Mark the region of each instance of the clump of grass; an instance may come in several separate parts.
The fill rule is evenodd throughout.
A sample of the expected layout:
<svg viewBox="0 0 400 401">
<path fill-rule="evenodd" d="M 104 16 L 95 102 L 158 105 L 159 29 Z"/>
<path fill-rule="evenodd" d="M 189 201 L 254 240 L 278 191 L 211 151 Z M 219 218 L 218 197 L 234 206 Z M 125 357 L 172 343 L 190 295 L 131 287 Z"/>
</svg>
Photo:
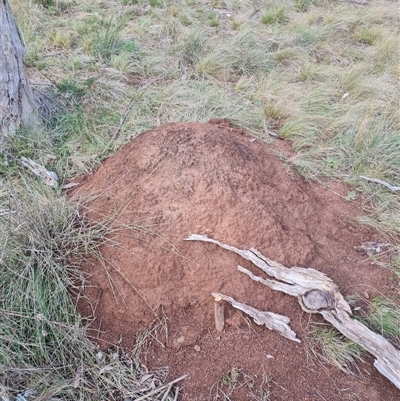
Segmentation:
<svg viewBox="0 0 400 401">
<path fill-rule="evenodd" d="M 350 374 L 360 374 L 360 371 L 357 365 L 358 362 L 364 362 L 366 354 L 362 347 L 343 336 L 335 328 L 320 326 L 316 326 L 307 334 L 307 353 L 311 360 L 315 360 L 332 365 L 344 372 Z"/>
<path fill-rule="evenodd" d="M 280 23 L 284 22 L 287 18 L 287 11 L 285 6 L 281 5 L 279 3 L 277 4 L 273 4 L 269 7 L 266 10 L 261 17 L 261 22 L 266 25 L 271 24 Z"/>
<path fill-rule="evenodd" d="M 285 117 L 285 110 L 284 105 L 271 101 L 264 105 L 263 110 L 264 117 L 268 120 L 271 119 L 275 120 L 279 120 Z"/>
<path fill-rule="evenodd" d="M 207 76 L 219 78 L 223 78 L 224 74 L 228 74 L 228 71 L 226 71 L 226 64 L 224 59 L 221 55 L 216 52 L 211 52 L 213 53 L 208 54 L 203 58 L 196 63 L 195 69 L 196 73 L 202 76 Z"/>
<path fill-rule="evenodd" d="M 149 0 L 149 4 L 153 7 L 161 7 L 163 6 L 163 2 L 160 0 Z"/>
<path fill-rule="evenodd" d="M 70 48 L 71 44 L 71 39 L 69 34 L 58 30 L 51 34 L 51 39 L 55 46 L 60 47 L 58 48 L 66 49 Z"/>
<path fill-rule="evenodd" d="M 119 18 L 113 15 L 107 19 L 93 19 L 91 23 L 91 28 L 94 33 L 94 37 L 91 40 L 88 46 L 91 53 L 100 60 L 104 62 L 109 62 L 112 56 L 126 52 L 132 55 L 137 51 L 137 47 L 133 40 L 127 39 L 123 39 L 121 35 L 122 30 L 126 24 L 127 20 L 123 17 Z"/>
<path fill-rule="evenodd" d="M 370 301 L 363 298 L 363 301 L 366 305 L 366 310 L 362 310 L 356 317 L 370 328 L 385 337 L 393 341 L 398 347 L 400 344 L 400 310 L 399 306 L 389 299 L 385 297 L 377 297 Z"/>
<path fill-rule="evenodd" d="M 206 73 L 213 77 L 225 80 L 230 80 L 243 75 L 249 76 L 258 74 L 263 75 L 273 70 L 275 63 L 270 54 L 274 45 L 273 43 L 266 41 L 252 29 L 247 29 L 239 32 L 231 39 L 229 39 L 229 46 L 218 46 L 209 52 L 205 53 L 203 57 L 198 59 L 196 66 L 198 71 Z M 210 42 L 207 48 L 212 48 Z M 262 47 L 263 51 L 259 51 Z"/>
<path fill-rule="evenodd" d="M 398 60 L 399 56 L 400 38 L 400 34 L 393 34 L 391 31 L 387 32 L 374 42 L 374 55 L 373 53 L 374 72 L 379 74 L 383 74 L 387 73 L 391 75 L 395 79 L 400 76 L 400 70 Z"/>
<path fill-rule="evenodd" d="M 245 17 L 241 15 L 237 15 L 237 16 L 232 17 L 231 22 L 231 28 L 236 31 L 241 29 L 245 24 L 246 23 L 246 19 Z"/>
<path fill-rule="evenodd" d="M 380 31 L 366 27 L 364 28 L 358 29 L 354 34 L 354 38 L 361 43 L 369 45 L 373 45 L 380 37 Z"/>
<path fill-rule="evenodd" d="M 308 11 L 309 7 L 312 5 L 313 1 L 314 0 L 296 0 L 295 3 L 297 10 L 304 12 Z"/>
<path fill-rule="evenodd" d="M 215 27 L 214 28 L 219 26 L 219 22 L 218 15 L 216 12 L 210 12 L 208 16 L 209 24 L 211 27 Z"/>
<path fill-rule="evenodd" d="M 379 297 L 374 299 L 369 307 L 369 312 L 367 316 L 366 315 L 367 320 L 372 327 L 383 335 L 398 337 L 400 336 L 400 311 L 397 305 L 392 302 L 386 298 Z"/>
<path fill-rule="evenodd" d="M 209 47 L 209 44 L 207 38 L 204 33 L 198 30 L 194 30 L 187 35 L 173 50 L 178 54 L 179 58 L 184 64 L 189 65 L 193 65 L 205 54 Z"/>
<path fill-rule="evenodd" d="M 86 336 L 86 329 L 75 309 L 74 301 L 80 296 L 81 285 L 87 281 L 79 267 L 83 261 L 95 257 L 100 257 L 99 246 L 109 243 L 110 228 L 105 222 L 91 223 L 82 212 L 82 205 L 72 204 L 63 196 L 37 182 L 30 182 L 27 176 L 22 185 L 2 186 L 0 197 L 2 204 L 10 205 L 0 219 L 0 251 L 2 267 L 0 271 L 0 312 L 2 323 L 0 327 L 0 362 L 2 374 L 0 378 L 1 395 L 6 399 L 15 399 L 29 391 L 37 397 L 59 397 L 65 400 L 96 400 L 108 397 L 114 399 L 117 393 L 124 397 L 138 397 L 148 393 L 148 388 L 140 380 L 144 373 L 135 354 L 127 355 L 115 350 L 108 354 L 99 352 Z M 160 386 L 165 374 L 157 382 Z"/>
<path fill-rule="evenodd" d="M 41 6 L 47 7 L 52 6 L 54 4 L 54 0 L 36 0 L 37 3 L 43 5 Z"/>
</svg>

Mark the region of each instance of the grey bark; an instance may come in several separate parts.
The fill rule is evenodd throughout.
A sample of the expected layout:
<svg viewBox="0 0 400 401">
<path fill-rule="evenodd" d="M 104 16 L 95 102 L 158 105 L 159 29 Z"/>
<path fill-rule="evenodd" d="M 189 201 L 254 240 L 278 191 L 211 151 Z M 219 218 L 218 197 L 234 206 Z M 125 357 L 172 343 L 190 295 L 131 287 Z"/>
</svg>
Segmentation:
<svg viewBox="0 0 400 401">
<path fill-rule="evenodd" d="M 7 0 L 0 0 L 0 142 L 5 135 L 13 133 L 20 124 L 36 126 L 38 123 L 38 118 L 36 112 L 36 107 L 32 91 L 28 81 L 23 61 L 26 52 L 21 33 L 18 27 Z"/>
</svg>

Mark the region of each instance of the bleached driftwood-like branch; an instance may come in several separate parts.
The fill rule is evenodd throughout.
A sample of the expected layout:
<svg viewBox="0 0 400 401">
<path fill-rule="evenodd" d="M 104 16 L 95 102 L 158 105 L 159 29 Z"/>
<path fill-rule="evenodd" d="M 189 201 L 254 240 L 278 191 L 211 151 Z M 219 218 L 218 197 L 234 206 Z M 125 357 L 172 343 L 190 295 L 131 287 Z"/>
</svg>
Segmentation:
<svg viewBox="0 0 400 401">
<path fill-rule="evenodd" d="M 193 234 L 186 239 L 212 243 L 238 254 L 251 262 L 262 270 L 273 279 L 265 279 L 255 275 L 247 269 L 239 266 L 238 270 L 246 274 L 251 278 L 271 288 L 297 297 L 303 310 L 310 313 L 319 313 L 346 337 L 359 344 L 375 357 L 374 365 L 378 371 L 400 389 L 400 351 L 384 338 L 366 327 L 366 326 L 350 317 L 351 311 L 350 307 L 343 297 L 338 288 L 328 276 L 312 268 L 293 267 L 289 268 L 267 258 L 255 249 L 243 250 L 227 245 L 203 235 Z"/>
<path fill-rule="evenodd" d="M 49 171 L 44 167 L 31 159 L 25 157 L 21 157 L 21 164 L 43 180 L 47 185 L 52 186 L 57 186 L 58 182 L 58 178 L 55 172 Z"/>
<path fill-rule="evenodd" d="M 321 310 L 321 315 L 345 336 L 360 345 L 375 357 L 374 364 L 375 368 L 395 385 L 400 389 L 400 351 L 396 348 L 385 338 L 369 329 L 360 322 L 352 318 L 345 312 L 341 310 Z"/>
<path fill-rule="evenodd" d="M 387 182 L 380 179 L 377 179 L 364 176 L 360 176 L 360 178 L 362 178 L 368 181 L 380 184 L 384 186 L 393 192 L 398 191 L 400 191 L 400 187 L 398 186 L 393 186 Z"/>
<path fill-rule="evenodd" d="M 351 309 L 347 302 L 345 301 L 338 288 L 331 279 L 324 274 L 314 269 L 297 267 L 288 268 L 278 263 L 267 258 L 255 249 L 243 250 L 227 245 L 203 235 L 192 234 L 185 240 L 194 240 L 213 243 L 223 248 L 236 253 L 248 260 L 261 269 L 268 275 L 276 280 L 267 279 L 263 279 L 254 275 L 249 271 L 242 267 L 238 267 L 239 271 L 243 272 L 249 275 L 253 280 L 261 282 L 273 289 L 281 291 L 290 295 L 298 297 L 300 305 L 306 312 L 313 313 L 318 313 L 321 309 L 332 308 L 338 308 L 352 314 Z"/>
<path fill-rule="evenodd" d="M 296 342 L 301 342 L 300 339 L 296 338 L 296 333 L 289 327 L 290 318 L 282 315 L 266 311 L 261 311 L 255 308 L 250 306 L 243 303 L 238 302 L 231 297 L 218 293 L 213 293 L 211 294 L 214 298 L 218 297 L 230 303 L 233 307 L 242 311 L 253 318 L 254 322 L 260 325 L 265 325 L 268 329 L 277 331 L 284 337 Z"/>
</svg>

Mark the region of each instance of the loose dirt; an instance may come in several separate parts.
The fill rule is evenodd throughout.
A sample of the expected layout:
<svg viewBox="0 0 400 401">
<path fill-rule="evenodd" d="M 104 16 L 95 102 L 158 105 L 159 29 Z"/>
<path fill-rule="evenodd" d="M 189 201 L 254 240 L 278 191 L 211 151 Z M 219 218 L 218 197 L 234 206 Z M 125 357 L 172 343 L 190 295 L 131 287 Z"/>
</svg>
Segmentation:
<svg viewBox="0 0 400 401">
<path fill-rule="evenodd" d="M 397 400 L 399 395 L 395 387 L 373 369 L 371 361 L 359 365 L 363 377 L 347 375 L 334 368 L 313 363 L 307 356 L 307 334 L 311 322 L 323 322 L 317 317 L 303 313 L 295 299 L 254 282 L 235 269 L 240 264 L 259 274 L 249 262 L 212 244 L 184 241 L 191 233 L 205 234 L 228 244 L 244 249 L 255 247 L 266 256 L 287 266 L 313 267 L 329 275 L 337 284 L 344 295 L 368 293 L 370 297 L 392 291 L 386 270 L 370 263 L 367 256 L 353 249 L 362 242 L 378 240 L 377 233 L 355 222 L 361 213 L 359 203 L 344 200 L 349 188 L 337 182 L 318 184 L 307 182 L 290 170 L 276 154 L 290 154 L 290 146 L 282 141 L 268 145 L 252 138 L 226 122 L 215 120 L 211 124 L 189 123 L 171 123 L 142 134 L 104 162 L 94 174 L 84 179 L 81 186 L 70 195 L 75 198 L 84 197 L 91 218 L 100 219 L 109 216 L 116 218 L 115 228 L 124 224 L 126 229 L 112 233 L 109 245 L 101 248 L 104 264 L 93 262 L 84 266 L 92 285 L 84 291 L 92 306 L 81 300 L 77 306 L 84 317 L 94 318 L 92 334 L 102 350 L 115 342 L 129 349 L 135 342 L 138 334 L 158 318 L 166 317 L 166 327 L 159 329 L 159 338 L 141 357 L 149 370 L 168 366 L 170 380 L 189 373 L 180 394 L 183 401 L 241 400 Z M 212 292 L 220 292 L 257 308 L 287 315 L 302 344 L 294 343 L 263 327 L 259 327 L 235 310 L 227 306 L 225 331 L 219 334 L 214 330 Z M 261 388 L 263 380 L 270 383 Z M 231 397 L 225 399 L 221 390 Z M 267 398 L 268 387 L 272 395 Z"/>
</svg>

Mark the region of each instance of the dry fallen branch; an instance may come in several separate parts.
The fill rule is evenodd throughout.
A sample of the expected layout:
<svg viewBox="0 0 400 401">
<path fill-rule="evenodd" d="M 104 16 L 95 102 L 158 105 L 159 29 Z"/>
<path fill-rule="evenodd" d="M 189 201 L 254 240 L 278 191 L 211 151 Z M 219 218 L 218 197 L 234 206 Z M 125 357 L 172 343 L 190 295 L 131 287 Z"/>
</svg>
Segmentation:
<svg viewBox="0 0 400 401">
<path fill-rule="evenodd" d="M 238 302 L 234 299 L 228 296 L 218 293 L 212 293 L 213 298 L 219 297 L 223 300 L 229 302 L 233 307 L 242 311 L 252 317 L 257 325 L 265 325 L 268 329 L 277 331 L 284 337 L 296 342 L 302 342 L 296 337 L 296 333 L 289 327 L 290 319 L 288 317 L 270 312 L 265 311 L 261 311 L 257 309 L 247 305 L 243 303 Z"/>
<path fill-rule="evenodd" d="M 35 162 L 31 159 L 25 157 L 21 157 L 21 164 L 43 180 L 47 185 L 56 187 L 58 183 L 58 178 L 56 174 L 56 173 L 47 170 L 46 168 Z"/>
<path fill-rule="evenodd" d="M 265 257 L 255 249 L 243 250 L 227 245 L 202 235 L 192 234 L 186 239 L 213 243 L 223 248 L 236 253 L 250 261 L 274 279 L 264 279 L 255 275 L 248 270 L 239 266 L 238 269 L 254 280 L 262 283 L 273 289 L 278 290 L 297 297 L 303 310 L 310 313 L 319 313 L 338 330 L 344 335 L 363 347 L 375 357 L 374 365 L 378 371 L 400 389 L 400 351 L 384 338 L 370 330 L 366 326 L 350 317 L 351 309 L 340 293 L 338 288 L 328 276 L 314 269 L 297 267 L 288 268 Z"/>
<path fill-rule="evenodd" d="M 192 234 L 186 239 L 213 243 L 223 248 L 236 253 L 248 260 L 261 269 L 276 280 L 265 279 L 255 276 L 249 271 L 239 266 L 238 270 L 247 274 L 254 280 L 259 281 L 273 289 L 281 291 L 290 295 L 298 297 L 300 304 L 304 310 L 310 313 L 318 313 L 320 309 L 327 308 L 327 306 L 336 307 L 351 314 L 350 307 L 341 294 L 338 288 L 331 279 L 324 274 L 314 269 L 297 267 L 288 268 L 280 264 L 265 257 L 255 249 L 243 250 L 227 245 L 202 235 Z"/>
<path fill-rule="evenodd" d="M 385 181 L 379 179 L 371 178 L 364 176 L 360 176 L 360 178 L 362 178 L 370 182 L 378 183 L 386 187 L 391 191 L 393 191 L 391 192 L 400 191 L 400 187 L 396 186 L 393 186 Z"/>
<path fill-rule="evenodd" d="M 321 315 L 345 336 L 363 347 L 375 357 L 374 365 L 377 370 L 400 389 L 400 351 L 391 344 L 390 342 L 380 335 L 372 331 L 358 321 L 351 318 L 348 314 L 341 310 L 321 310 Z"/>
</svg>

